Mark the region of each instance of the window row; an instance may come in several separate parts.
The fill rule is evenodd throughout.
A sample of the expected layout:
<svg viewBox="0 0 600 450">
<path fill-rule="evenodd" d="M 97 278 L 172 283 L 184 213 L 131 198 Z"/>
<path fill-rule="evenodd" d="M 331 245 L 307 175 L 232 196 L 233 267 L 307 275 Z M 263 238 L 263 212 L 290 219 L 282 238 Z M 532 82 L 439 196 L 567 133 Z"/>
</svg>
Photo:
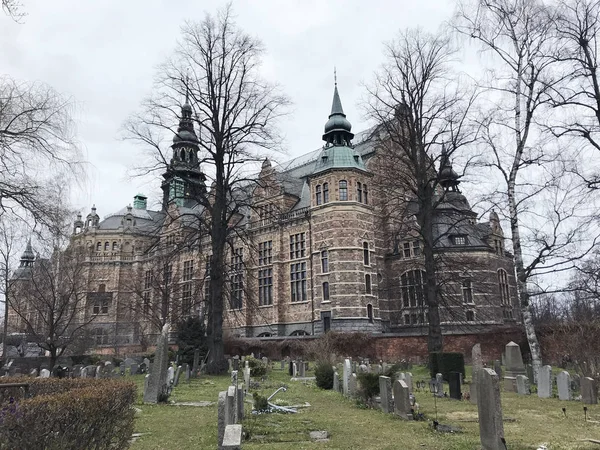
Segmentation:
<svg viewBox="0 0 600 450">
<path fill-rule="evenodd" d="M 315 197 L 316 205 L 320 205 L 329 202 L 329 183 L 323 183 L 315 186 Z M 358 182 L 357 185 L 356 200 L 361 203 L 368 204 L 369 200 L 368 185 Z M 348 201 L 348 184 L 347 180 L 339 180 L 338 185 L 339 201 Z"/>
<path fill-rule="evenodd" d="M 96 247 L 96 251 L 102 251 L 102 250 L 106 251 L 110 251 L 111 249 L 111 243 L 107 240 L 104 244 L 104 246 L 102 242 L 97 242 Z M 112 251 L 114 251 L 118 250 L 119 246 L 118 242 L 113 240 L 112 245 Z"/>
</svg>

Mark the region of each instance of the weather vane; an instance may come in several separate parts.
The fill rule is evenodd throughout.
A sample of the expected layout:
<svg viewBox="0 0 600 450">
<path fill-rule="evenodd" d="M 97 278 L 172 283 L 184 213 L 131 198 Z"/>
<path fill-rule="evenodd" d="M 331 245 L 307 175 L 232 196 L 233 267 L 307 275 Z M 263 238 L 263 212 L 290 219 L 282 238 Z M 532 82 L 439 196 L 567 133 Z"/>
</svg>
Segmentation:
<svg viewBox="0 0 600 450">
<path fill-rule="evenodd" d="M 336 87 L 337 85 L 337 77 L 336 68 L 334 65 L 334 83 Z"/>
</svg>

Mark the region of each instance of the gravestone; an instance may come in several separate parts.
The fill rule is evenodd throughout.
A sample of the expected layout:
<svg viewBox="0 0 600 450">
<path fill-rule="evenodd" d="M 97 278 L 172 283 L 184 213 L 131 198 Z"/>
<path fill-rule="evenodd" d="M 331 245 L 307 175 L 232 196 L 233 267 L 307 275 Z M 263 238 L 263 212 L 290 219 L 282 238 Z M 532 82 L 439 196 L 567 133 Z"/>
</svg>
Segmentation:
<svg viewBox="0 0 600 450">
<path fill-rule="evenodd" d="M 125 375 L 125 373 L 126 367 L 124 362 L 121 362 L 119 365 L 119 370 L 121 375 Z"/>
<path fill-rule="evenodd" d="M 281 360 L 281 369 L 282 371 L 285 370 L 286 361 L 285 360 Z"/>
<path fill-rule="evenodd" d="M 38 370 L 35 368 L 31 370 L 29 375 L 33 377 L 37 377 L 38 375 Z"/>
<path fill-rule="evenodd" d="M 244 393 L 243 384 L 237 384 L 237 404 L 236 419 L 236 423 L 237 423 L 241 422 L 244 418 Z"/>
<path fill-rule="evenodd" d="M 379 379 L 380 396 L 381 402 L 381 408 L 384 413 L 392 413 L 394 410 L 394 405 L 392 395 L 392 387 L 391 378 L 384 376 L 380 376 Z"/>
<path fill-rule="evenodd" d="M 393 390 L 394 394 L 394 412 L 402 418 L 407 419 L 412 419 L 410 399 L 410 395 L 408 387 L 404 380 L 396 380 L 394 384 Z"/>
<path fill-rule="evenodd" d="M 186 382 L 190 383 L 191 374 L 191 370 L 188 363 L 184 363 L 182 367 L 185 374 L 185 378 Z"/>
<path fill-rule="evenodd" d="M 516 379 L 517 389 L 517 393 L 520 395 L 530 395 L 530 383 L 528 377 L 524 375 L 517 375 Z"/>
<path fill-rule="evenodd" d="M 499 377 L 494 370 L 488 368 L 484 368 L 479 371 L 477 383 L 478 389 L 477 397 L 478 415 L 479 420 L 480 440 L 483 450 L 507 450 L 503 442 L 504 436 L 503 422 L 500 395 Z"/>
<path fill-rule="evenodd" d="M 50 371 L 47 369 L 42 369 L 40 372 L 40 378 L 49 378 L 50 376 Z"/>
<path fill-rule="evenodd" d="M 368 373 L 368 367 L 364 364 L 360 364 L 358 368 L 358 372 L 361 373 Z"/>
<path fill-rule="evenodd" d="M 535 384 L 533 380 L 534 380 L 534 376 L 533 365 L 529 364 L 527 364 L 525 365 L 526 375 L 530 381 L 530 383 L 534 383 Z"/>
<path fill-rule="evenodd" d="M 412 374 L 411 372 L 407 372 L 406 374 L 405 372 L 405 381 L 409 391 L 409 395 L 413 393 L 413 385 Z"/>
<path fill-rule="evenodd" d="M 144 386 L 143 395 L 145 396 L 148 389 L 149 380 L 150 376 L 150 374 L 146 374 L 144 377 Z"/>
<path fill-rule="evenodd" d="M 598 404 L 597 391 L 597 386 L 596 382 L 593 378 L 587 377 L 582 377 L 581 380 L 581 384 L 580 388 L 581 390 L 582 402 L 585 404 Z"/>
<path fill-rule="evenodd" d="M 154 367 L 150 375 L 148 383 L 148 388 L 144 394 L 143 401 L 146 403 L 158 403 L 159 397 L 166 385 L 167 376 L 168 354 L 169 324 L 165 324 L 159 337 L 158 337 L 154 360 Z"/>
<path fill-rule="evenodd" d="M 144 367 L 145 365 L 145 369 L 149 374 L 150 364 L 151 363 L 150 360 L 148 358 L 144 358 L 143 361 Z"/>
<path fill-rule="evenodd" d="M 169 386 L 173 384 L 174 382 L 175 372 L 175 368 L 174 370 L 173 366 L 169 366 L 167 370 L 167 374 L 166 381 L 167 386 Z"/>
<path fill-rule="evenodd" d="M 236 403 L 237 397 L 237 390 L 236 386 L 229 386 L 227 391 L 226 404 L 226 415 L 227 425 L 236 423 L 235 419 L 237 414 L 237 407 Z"/>
<path fill-rule="evenodd" d="M 294 361 L 292 364 L 292 377 L 296 378 L 298 375 L 298 363 Z"/>
<path fill-rule="evenodd" d="M 298 376 L 302 378 L 306 377 L 305 376 L 305 372 L 306 366 L 304 362 L 302 361 L 301 360 L 298 364 Z"/>
<path fill-rule="evenodd" d="M 461 383 L 461 373 L 457 372 L 449 372 L 449 384 L 450 398 L 457 400 L 462 400 Z"/>
<path fill-rule="evenodd" d="M 567 371 L 562 371 L 557 375 L 556 380 L 559 400 L 569 401 L 572 400 L 571 385 L 571 377 Z"/>
<path fill-rule="evenodd" d="M 550 398 L 552 395 L 552 370 L 551 366 L 547 365 L 541 367 L 538 374 L 538 397 L 543 398 Z"/>
<path fill-rule="evenodd" d="M 130 375 L 137 375 L 139 366 L 138 365 L 137 363 L 132 363 L 129 367 L 130 371 Z"/>
<path fill-rule="evenodd" d="M 244 378 L 244 382 L 246 391 L 248 392 L 250 384 L 250 377 L 251 371 L 249 367 L 247 365 L 243 370 Z"/>
<path fill-rule="evenodd" d="M 103 378 L 103 367 L 102 365 L 98 365 L 95 370 L 95 378 L 98 379 Z"/>
<path fill-rule="evenodd" d="M 179 381 L 181 373 L 182 367 L 183 366 L 178 366 L 176 372 L 175 371 L 175 376 L 173 385 L 176 386 L 178 386 Z"/>
<path fill-rule="evenodd" d="M 472 379 L 470 387 L 470 400 L 472 404 L 477 404 L 477 379 L 478 371 L 483 368 L 483 363 L 481 349 L 481 345 L 478 343 L 472 347 L 471 357 L 472 359 Z"/>
<path fill-rule="evenodd" d="M 339 375 L 337 371 L 334 371 L 333 378 L 333 389 L 335 392 L 339 392 Z"/>
<path fill-rule="evenodd" d="M 80 378 L 81 376 L 81 372 L 84 366 L 82 364 L 78 364 L 73 367 L 72 373 L 72 377 L 75 378 Z"/>
<path fill-rule="evenodd" d="M 524 367 L 522 356 L 519 345 L 511 341 L 505 347 L 506 373 L 504 377 L 504 390 L 507 392 L 517 392 L 516 379 L 517 375 L 526 375 L 525 366 Z M 497 373 L 500 379 L 502 378 L 501 373 Z"/>
<path fill-rule="evenodd" d="M 351 366 L 351 362 L 349 359 L 345 359 L 343 369 L 343 393 L 345 396 L 349 396 L 349 387 L 350 379 L 352 372 Z"/>
<path fill-rule="evenodd" d="M 357 375 L 354 373 L 352 373 L 349 379 L 348 388 L 348 395 L 349 397 L 353 397 L 356 395 L 357 385 L 358 384 L 357 379 Z"/>
<path fill-rule="evenodd" d="M 227 398 L 227 391 L 221 391 L 218 395 L 218 441 L 217 441 L 219 448 L 223 441 L 225 431 L 225 427 L 228 425 L 227 420 L 226 408 Z"/>
<path fill-rule="evenodd" d="M 243 433 L 242 429 L 242 425 L 238 424 L 230 424 L 225 427 L 224 431 L 223 438 L 221 445 L 219 446 L 219 450 L 241 450 L 242 446 Z"/>
<path fill-rule="evenodd" d="M 434 383 L 435 383 L 437 395 L 439 397 L 443 397 L 444 395 L 443 375 L 441 373 L 437 373 L 436 376 Z"/>
</svg>

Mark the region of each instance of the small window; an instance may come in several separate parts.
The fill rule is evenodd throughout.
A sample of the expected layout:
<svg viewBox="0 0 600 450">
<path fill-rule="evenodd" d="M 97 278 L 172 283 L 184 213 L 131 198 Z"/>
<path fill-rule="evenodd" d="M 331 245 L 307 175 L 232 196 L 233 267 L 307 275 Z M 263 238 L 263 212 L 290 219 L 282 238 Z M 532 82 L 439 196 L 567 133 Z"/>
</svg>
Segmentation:
<svg viewBox="0 0 600 450">
<path fill-rule="evenodd" d="M 368 304 L 367 307 L 367 315 L 369 322 L 373 323 L 373 308 L 371 304 Z"/>
<path fill-rule="evenodd" d="M 357 184 L 357 200 L 358 202 L 362 202 L 362 197 L 363 199 L 362 192 L 362 185 L 359 181 Z"/>
<path fill-rule="evenodd" d="M 329 301 L 330 299 L 329 284 L 328 282 L 324 282 L 322 286 L 323 288 L 323 301 Z"/>
<path fill-rule="evenodd" d="M 102 249 L 102 243 L 100 242 L 98 242 L 96 247 L 96 251 L 101 251 Z"/>
<path fill-rule="evenodd" d="M 363 191 L 364 203 L 366 204 L 370 203 L 368 201 L 368 188 L 366 184 L 364 184 L 363 187 Z"/>
<path fill-rule="evenodd" d="M 323 250 L 322 252 L 321 250 L 321 259 L 322 269 L 322 273 L 327 273 L 329 272 L 328 259 L 328 252 L 327 250 Z"/>
<path fill-rule="evenodd" d="M 467 244 L 467 240 L 466 236 L 459 235 L 461 236 L 454 236 L 452 237 L 452 241 L 454 245 L 461 245 L 463 246 Z"/>
<path fill-rule="evenodd" d="M 365 290 L 366 294 L 370 294 L 372 293 L 371 282 L 371 276 L 370 274 L 366 274 L 365 277 Z"/>
<path fill-rule="evenodd" d="M 129 227 L 131 227 L 133 222 L 131 218 L 128 218 L 126 221 L 126 225 Z"/>
<path fill-rule="evenodd" d="M 421 255 L 421 252 L 420 241 L 416 240 L 414 241 L 413 242 L 413 256 L 417 257 Z"/>
<path fill-rule="evenodd" d="M 410 316 L 409 314 L 405 314 L 404 317 L 404 324 L 406 325 L 410 325 Z"/>
<path fill-rule="evenodd" d="M 466 321 L 474 321 L 475 319 L 475 315 L 474 311 L 470 310 L 466 311 Z"/>
<path fill-rule="evenodd" d="M 321 185 L 317 185 L 315 191 L 316 189 L 316 203 L 317 205 L 321 205 L 322 203 L 322 198 Z"/>
<path fill-rule="evenodd" d="M 347 186 L 348 184 L 346 180 L 340 180 L 339 183 L 339 200 L 342 201 L 347 201 L 348 199 L 348 190 Z"/>
<path fill-rule="evenodd" d="M 99 284 L 98 288 L 98 292 L 104 292 L 106 291 L 106 287 L 105 284 Z"/>
<path fill-rule="evenodd" d="M 473 298 L 472 283 L 471 279 L 462 279 L 462 291 L 463 303 L 468 304 L 473 304 Z"/>
<path fill-rule="evenodd" d="M 368 242 L 364 242 L 363 245 L 363 259 L 364 265 L 368 266 L 370 263 L 370 257 L 369 246 Z"/>
<path fill-rule="evenodd" d="M 404 257 L 408 258 L 411 257 L 411 250 L 410 243 L 406 242 L 403 245 L 403 251 Z"/>
</svg>

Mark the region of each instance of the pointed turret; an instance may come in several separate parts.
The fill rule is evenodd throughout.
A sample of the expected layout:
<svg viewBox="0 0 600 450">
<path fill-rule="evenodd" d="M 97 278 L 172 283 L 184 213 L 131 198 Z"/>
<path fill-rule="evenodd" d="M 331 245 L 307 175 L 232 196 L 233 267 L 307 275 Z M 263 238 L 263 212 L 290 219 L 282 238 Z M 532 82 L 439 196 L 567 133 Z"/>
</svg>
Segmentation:
<svg viewBox="0 0 600 450">
<path fill-rule="evenodd" d="M 31 274 L 34 264 L 36 257 L 32 248 L 31 239 L 29 239 L 26 248 L 21 256 L 19 267 L 15 270 L 13 278 L 17 279 L 21 279 L 30 278 Z"/>
<path fill-rule="evenodd" d="M 80 212 L 77 215 L 77 217 L 73 224 L 73 232 L 74 234 L 78 234 L 82 231 L 83 231 L 84 224 L 82 220 L 82 216 Z"/>
<path fill-rule="evenodd" d="M 87 215 L 86 220 L 85 227 L 88 228 L 94 228 L 98 226 L 100 218 L 96 211 L 96 209 L 95 204 L 91 207 L 91 212 Z"/>
<path fill-rule="evenodd" d="M 325 125 L 323 139 L 327 144 L 327 146 L 335 145 L 342 146 L 352 146 L 351 141 L 355 135 L 351 131 L 352 127 L 351 123 L 347 120 L 342 105 L 337 85 L 337 79 L 334 84 L 334 92 L 331 111 L 329 118 Z"/>
<path fill-rule="evenodd" d="M 442 144 L 442 150 L 440 162 L 439 180 L 441 185 L 446 191 L 450 191 L 459 192 L 458 186 L 460 183 L 459 176 L 453 169 L 444 144 Z"/>
</svg>

